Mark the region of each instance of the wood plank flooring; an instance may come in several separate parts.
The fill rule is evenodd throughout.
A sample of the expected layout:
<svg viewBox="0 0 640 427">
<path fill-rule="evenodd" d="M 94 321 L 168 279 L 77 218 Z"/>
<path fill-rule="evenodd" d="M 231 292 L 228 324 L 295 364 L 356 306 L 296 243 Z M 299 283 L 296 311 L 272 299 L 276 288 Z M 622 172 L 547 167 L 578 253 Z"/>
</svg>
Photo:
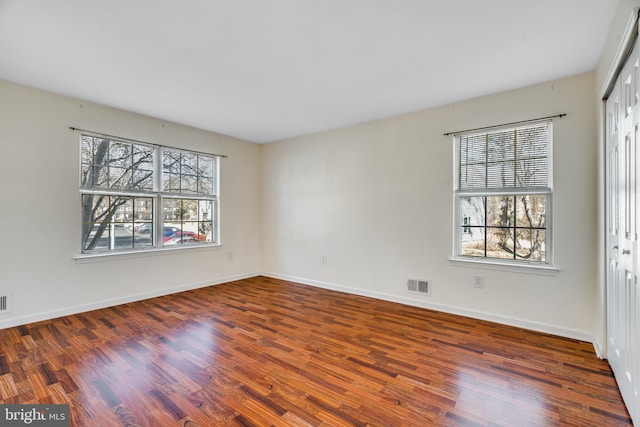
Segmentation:
<svg viewBox="0 0 640 427">
<path fill-rule="evenodd" d="M 0 330 L 0 403 L 68 403 L 73 426 L 390 426 L 627 426 L 631 424 L 607 362 L 597 359 L 591 344 L 529 331 L 263 277 L 249 279 L 4 330 Z"/>
</svg>

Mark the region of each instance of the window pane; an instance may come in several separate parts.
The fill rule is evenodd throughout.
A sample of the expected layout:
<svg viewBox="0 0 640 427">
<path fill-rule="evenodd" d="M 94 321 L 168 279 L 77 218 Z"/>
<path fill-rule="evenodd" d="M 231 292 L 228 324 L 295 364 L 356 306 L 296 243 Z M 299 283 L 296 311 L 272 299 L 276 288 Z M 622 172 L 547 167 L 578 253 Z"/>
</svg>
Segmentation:
<svg viewBox="0 0 640 427">
<path fill-rule="evenodd" d="M 85 165 L 83 168 L 81 186 L 88 188 L 108 188 L 108 169 L 103 166 Z"/>
<path fill-rule="evenodd" d="M 186 175 L 182 175 L 180 182 L 180 192 L 188 194 L 193 194 L 197 193 L 197 180 L 196 176 Z"/>
<path fill-rule="evenodd" d="M 126 189 L 130 188 L 131 180 L 131 169 L 126 169 L 113 167 L 109 167 L 109 188 L 118 189 Z"/>
<path fill-rule="evenodd" d="M 153 191 L 153 171 L 141 170 L 137 170 L 133 172 L 132 182 L 132 189 L 137 189 L 149 191 Z"/>
<path fill-rule="evenodd" d="M 548 181 L 548 177 L 547 173 L 548 167 L 548 160 L 545 158 L 530 158 L 532 159 L 520 160 L 516 163 L 517 175 L 517 185 L 521 187 L 546 186 Z"/>
<path fill-rule="evenodd" d="M 545 241 L 546 234 L 545 230 L 531 229 L 518 229 L 516 233 L 517 237 L 516 255 L 516 259 L 537 262 L 546 262 Z"/>
<path fill-rule="evenodd" d="M 198 181 L 198 188 L 197 190 L 198 194 L 209 195 L 214 195 L 213 179 L 209 177 L 203 177 L 205 178 L 200 178 Z"/>
<path fill-rule="evenodd" d="M 485 223 L 485 216 L 484 197 L 464 197 L 460 199 L 460 223 L 471 226 L 483 226 Z"/>
<path fill-rule="evenodd" d="M 198 215 L 198 200 L 193 200 L 187 199 L 182 201 L 182 221 L 197 221 Z"/>
<path fill-rule="evenodd" d="M 198 210 L 198 219 L 199 223 L 198 228 L 198 232 L 201 236 L 205 236 L 203 240 L 207 242 L 211 242 L 214 240 L 213 235 L 213 202 L 209 200 L 200 200 Z"/>
<path fill-rule="evenodd" d="M 516 197 L 516 210 L 517 214 L 516 219 L 516 225 L 519 227 L 535 227 L 546 228 L 546 215 L 547 195 L 523 195 Z"/>
<path fill-rule="evenodd" d="M 163 217 L 165 221 L 180 221 L 181 213 L 181 199 L 163 199 Z"/>
<path fill-rule="evenodd" d="M 506 227 L 513 227 L 515 224 L 514 218 L 515 214 L 514 209 L 514 200 L 513 196 L 489 196 L 486 198 L 487 202 L 487 225 L 491 226 Z"/>
<path fill-rule="evenodd" d="M 163 150 L 163 173 L 180 174 L 180 160 L 181 156 L 180 152 L 173 151 L 167 150 Z"/>
<path fill-rule="evenodd" d="M 134 145 L 133 150 L 133 155 L 132 160 L 136 169 L 139 170 L 144 170 L 153 171 L 153 148 L 140 145 Z"/>
<path fill-rule="evenodd" d="M 141 233 L 138 229 L 138 231 L 134 230 L 133 233 L 134 244 L 134 248 L 146 248 L 153 247 L 153 233 Z"/>
<path fill-rule="evenodd" d="M 486 166 L 483 162 L 483 164 L 475 164 L 465 165 L 461 166 L 460 173 L 460 189 L 469 189 L 486 188 Z"/>
<path fill-rule="evenodd" d="M 204 156 L 198 156 L 198 176 L 203 177 L 209 177 L 209 178 L 213 177 L 213 158 Z"/>
<path fill-rule="evenodd" d="M 513 161 L 515 156 L 515 133 L 512 129 L 508 131 L 502 131 L 488 134 L 488 162 Z"/>
<path fill-rule="evenodd" d="M 171 245 L 175 243 L 174 237 L 180 238 L 180 234 L 176 234 L 182 232 L 183 203 L 181 199 L 164 199 L 163 204 L 163 213 L 164 217 L 162 235 L 163 240 L 162 245 Z"/>
<path fill-rule="evenodd" d="M 485 251 L 484 227 L 467 227 L 465 233 L 464 229 L 461 238 L 461 255 L 469 256 L 484 257 L 485 255 L 484 249 Z"/>
<path fill-rule="evenodd" d="M 486 146 L 487 142 L 486 135 L 474 135 L 461 137 L 460 154 L 461 164 L 480 163 L 486 162 Z"/>
<path fill-rule="evenodd" d="M 514 247 L 513 229 L 507 228 L 487 228 L 487 257 L 502 259 L 514 259 L 513 249 Z"/>
<path fill-rule="evenodd" d="M 180 192 L 180 155 L 179 153 L 166 150 L 163 150 L 162 183 L 162 190 L 166 192 Z"/>
<path fill-rule="evenodd" d="M 93 164 L 94 148 L 94 138 L 89 136 L 83 135 L 81 137 L 81 164 Z"/>
<path fill-rule="evenodd" d="M 134 209 L 134 219 L 136 222 L 143 223 L 152 221 L 153 217 L 153 198 L 136 198 Z"/>
<path fill-rule="evenodd" d="M 153 198 L 136 198 L 134 204 L 134 221 L 133 225 L 134 243 L 134 247 L 152 247 L 154 237 L 152 220 L 153 220 Z"/>
<path fill-rule="evenodd" d="M 82 245 L 83 251 L 92 250 L 100 248 L 108 248 L 108 241 L 104 239 L 105 232 L 107 228 L 109 221 L 108 215 L 109 211 L 109 196 L 82 195 L 82 220 L 83 224 L 82 231 Z"/>
<path fill-rule="evenodd" d="M 139 145 L 134 145 L 132 161 L 133 161 L 132 183 L 131 188 L 149 191 L 153 191 L 153 148 Z"/>
<path fill-rule="evenodd" d="M 168 246 L 190 244 L 197 244 L 213 241 L 213 216 L 212 201 L 208 200 L 186 199 L 164 199 L 164 237 L 163 245 Z"/>
<path fill-rule="evenodd" d="M 197 191 L 199 194 L 214 195 L 214 160 L 212 157 L 202 156 L 198 156 L 198 186 Z"/>
<path fill-rule="evenodd" d="M 121 250 L 132 249 L 134 246 L 133 238 L 133 234 L 121 223 L 112 223 L 111 225 L 114 238 L 113 239 L 113 249 L 117 250 Z"/>
<path fill-rule="evenodd" d="M 549 126 L 546 123 L 541 125 L 517 130 L 517 159 L 547 157 L 550 138 Z"/>
<path fill-rule="evenodd" d="M 515 186 L 515 180 L 514 163 L 510 161 L 508 162 L 489 163 L 487 166 L 487 188 L 511 188 Z"/>
<path fill-rule="evenodd" d="M 131 144 L 112 141 L 111 140 L 109 150 L 109 163 L 110 167 L 116 168 L 127 169 L 131 168 L 132 161 L 131 156 L 131 150 L 132 146 Z"/>
<path fill-rule="evenodd" d="M 109 146 L 109 140 L 91 137 L 83 135 L 81 141 L 81 162 L 82 166 L 81 181 L 81 186 L 88 188 L 108 188 L 108 166 L 109 160 L 108 156 Z"/>
<path fill-rule="evenodd" d="M 183 232 L 188 232 L 190 236 L 192 234 L 190 233 L 197 234 L 198 234 L 198 222 L 196 221 L 185 221 L 181 223 L 181 227 Z"/>
<path fill-rule="evenodd" d="M 180 188 L 180 176 L 178 175 L 166 173 L 167 174 L 163 174 L 163 181 L 162 185 L 163 191 L 168 192 L 179 192 Z"/>
<path fill-rule="evenodd" d="M 112 219 L 113 222 L 122 223 L 129 223 L 133 221 L 133 198 L 125 198 L 124 203 L 117 207 L 115 211 L 114 217 Z"/>
<path fill-rule="evenodd" d="M 93 157 L 94 153 L 93 148 L 93 138 L 88 137 L 83 135 L 81 139 L 81 182 L 83 185 L 89 181 L 90 174 L 93 173 Z"/>
<path fill-rule="evenodd" d="M 181 158 L 181 173 L 191 175 L 197 175 L 197 160 L 198 156 L 195 154 L 182 153 Z"/>
</svg>

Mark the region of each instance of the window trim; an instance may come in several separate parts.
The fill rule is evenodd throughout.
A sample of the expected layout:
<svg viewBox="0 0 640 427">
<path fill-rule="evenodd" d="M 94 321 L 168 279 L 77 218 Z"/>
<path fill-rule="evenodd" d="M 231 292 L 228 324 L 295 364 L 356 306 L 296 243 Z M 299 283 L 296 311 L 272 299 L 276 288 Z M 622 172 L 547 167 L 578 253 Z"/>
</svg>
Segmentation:
<svg viewBox="0 0 640 427">
<path fill-rule="evenodd" d="M 220 158 L 227 156 L 145 142 L 90 131 L 82 130 L 79 139 L 79 155 L 78 162 L 79 166 L 78 183 L 80 211 L 82 208 L 82 200 L 84 195 L 96 195 L 119 196 L 139 198 L 151 198 L 153 203 L 152 218 L 151 222 L 154 228 L 154 234 L 151 246 L 135 248 L 111 249 L 99 251 L 85 251 L 82 241 L 82 224 L 84 220 L 82 212 L 80 213 L 81 221 L 80 232 L 78 237 L 79 245 L 79 253 L 73 258 L 78 262 L 89 262 L 93 260 L 122 259 L 184 251 L 203 250 L 222 247 L 220 233 Z M 117 189 L 93 187 L 84 187 L 82 183 L 83 159 L 83 137 L 98 138 L 132 145 L 142 145 L 153 149 L 153 190 L 145 190 Z M 202 200 L 211 202 L 211 242 L 204 242 L 196 244 L 178 245 L 164 245 L 163 238 L 164 219 L 163 203 L 166 198 L 185 200 Z M 165 191 L 163 187 L 163 150 L 177 151 L 183 153 L 209 157 L 213 162 L 213 181 L 212 194 L 186 193 Z"/>
<path fill-rule="evenodd" d="M 478 268 L 497 271 L 508 271 L 516 273 L 531 274 L 536 274 L 546 276 L 555 276 L 562 268 L 556 265 L 552 266 L 547 264 L 527 264 L 512 262 L 502 262 L 498 259 L 492 259 L 489 261 L 486 259 L 478 259 L 470 257 L 463 259 L 451 257 L 448 260 L 450 264 L 456 267 L 471 268 Z"/>
<path fill-rule="evenodd" d="M 453 134 L 453 177 L 454 181 L 453 196 L 453 254 L 449 260 L 456 264 L 468 263 L 489 268 L 495 267 L 500 268 L 507 266 L 517 269 L 538 269 L 552 272 L 558 271 L 554 264 L 553 237 L 553 147 L 554 139 L 553 122 L 550 117 L 508 125 L 504 125 L 489 127 Z M 527 194 L 534 195 L 547 195 L 547 205 L 545 211 L 546 220 L 545 235 L 545 261 L 532 261 L 481 256 L 462 255 L 462 247 L 463 225 L 460 211 L 461 199 L 465 197 L 514 196 Z M 547 186 L 525 187 L 485 188 L 460 189 L 461 144 L 460 139 L 466 136 L 486 134 L 531 127 L 545 123 L 549 125 L 550 137 L 547 156 Z"/>
<path fill-rule="evenodd" d="M 180 251 L 187 251 L 192 252 L 218 250 L 225 246 L 220 243 L 215 244 L 211 243 L 182 246 L 152 248 L 134 251 L 125 251 L 127 250 L 95 253 L 79 253 L 72 257 L 77 263 L 87 263 L 117 260 L 133 259 L 153 256 L 168 255 L 178 253 L 183 253 Z"/>
</svg>

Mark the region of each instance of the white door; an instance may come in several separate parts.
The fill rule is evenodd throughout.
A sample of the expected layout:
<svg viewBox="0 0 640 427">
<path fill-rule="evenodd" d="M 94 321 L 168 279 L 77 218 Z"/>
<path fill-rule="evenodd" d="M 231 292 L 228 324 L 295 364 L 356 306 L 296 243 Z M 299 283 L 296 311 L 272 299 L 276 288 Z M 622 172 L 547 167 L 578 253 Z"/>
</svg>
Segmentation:
<svg viewBox="0 0 640 427">
<path fill-rule="evenodd" d="M 640 67 L 639 49 L 634 47 L 606 104 L 606 115 L 607 119 L 606 142 L 607 170 L 606 177 L 607 201 L 607 356 L 628 409 L 635 423 L 640 423 L 639 380 L 640 352 L 638 347 L 639 335 L 640 296 L 638 276 L 640 265 L 638 246 L 638 219 L 640 211 L 637 179 L 639 164 L 637 145 L 640 134 L 640 82 L 638 82 Z"/>
<path fill-rule="evenodd" d="M 606 182 L 607 201 L 606 205 L 607 211 L 607 332 L 607 357 L 615 372 L 621 364 L 621 358 L 622 350 L 618 344 L 619 316 L 620 311 L 618 306 L 619 300 L 617 296 L 619 292 L 621 279 L 620 262 L 620 199 L 620 175 L 619 128 L 620 124 L 619 117 L 620 106 L 619 93 L 619 81 L 606 102 L 607 131 L 606 150 L 607 165 Z"/>
</svg>

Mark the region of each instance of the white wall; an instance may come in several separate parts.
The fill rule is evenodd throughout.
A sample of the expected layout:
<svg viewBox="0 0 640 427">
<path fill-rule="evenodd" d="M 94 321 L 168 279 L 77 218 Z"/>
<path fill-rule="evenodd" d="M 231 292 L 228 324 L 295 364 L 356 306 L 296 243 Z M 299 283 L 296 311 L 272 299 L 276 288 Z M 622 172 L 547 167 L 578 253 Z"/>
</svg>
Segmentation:
<svg viewBox="0 0 640 427">
<path fill-rule="evenodd" d="M 604 149 L 605 145 L 604 140 L 605 131 L 603 119 L 604 115 L 603 100 L 606 94 L 606 90 L 615 67 L 617 66 L 616 55 L 623 41 L 623 37 L 634 8 L 640 7 L 640 0 L 620 0 L 599 62 L 595 71 L 596 99 L 595 98 L 597 124 L 598 166 L 598 177 L 599 181 L 598 194 L 598 252 L 597 256 L 598 276 L 598 284 L 596 297 L 595 330 L 595 338 L 594 343 L 598 351 L 602 356 L 606 356 L 606 305 L 605 272 L 606 268 L 605 253 L 605 239 L 604 232 L 605 228 L 604 189 Z"/>
<path fill-rule="evenodd" d="M 594 73 L 569 78 L 369 123 L 269 144 L 263 147 L 262 191 L 263 203 L 262 265 L 267 275 L 301 281 L 305 283 L 414 304 L 588 340 L 593 338 L 596 282 L 597 162 Z M 451 262 L 453 239 L 453 139 L 442 135 L 447 132 L 541 117 L 565 112 L 567 117 L 554 120 L 554 180 L 553 217 L 555 262 L 561 271 L 549 276 L 508 269 L 488 269 Z M 417 296 L 404 291 L 409 277 L 431 279 L 432 296 Z M 473 289 L 473 275 L 484 275 L 485 289 Z M 321 263 L 326 255 L 327 265 Z"/>
<path fill-rule="evenodd" d="M 0 328 L 89 309 L 253 275 L 260 271 L 260 146 L 231 138 L 25 87 L 0 80 L 0 290 L 12 292 L 12 312 L 0 315 Z M 221 235 L 223 247 L 175 252 L 123 259 L 104 259 L 100 262 L 80 263 L 74 259 L 80 251 L 79 133 L 70 131 L 70 126 L 176 147 L 229 155 L 221 163 Z M 227 253 L 233 251 L 233 260 L 228 260 Z"/>
</svg>

